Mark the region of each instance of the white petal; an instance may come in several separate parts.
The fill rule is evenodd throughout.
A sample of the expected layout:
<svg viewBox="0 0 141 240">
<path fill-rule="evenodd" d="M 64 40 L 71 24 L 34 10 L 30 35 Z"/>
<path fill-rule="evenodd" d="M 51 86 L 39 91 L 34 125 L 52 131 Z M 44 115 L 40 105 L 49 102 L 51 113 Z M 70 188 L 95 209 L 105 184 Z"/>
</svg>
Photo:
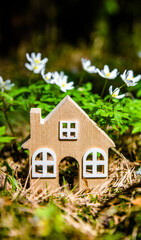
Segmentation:
<svg viewBox="0 0 141 240">
<path fill-rule="evenodd" d="M 2 86 L 3 80 L 3 79 L 0 75 L 0 83 Z"/>
<path fill-rule="evenodd" d="M 45 68 L 43 68 L 41 72 L 42 77 L 44 78 L 45 72 Z"/>
<path fill-rule="evenodd" d="M 11 79 L 10 81 L 9 79 L 5 81 L 5 85 L 9 85 L 11 83 Z"/>
<path fill-rule="evenodd" d="M 39 61 L 41 58 L 41 53 L 37 53 L 36 59 L 37 58 Z"/>
<path fill-rule="evenodd" d="M 33 53 L 32 51 L 31 56 L 33 60 L 37 57 L 36 56 L 34 52 Z"/>
<path fill-rule="evenodd" d="M 41 60 L 40 64 L 46 64 L 48 60 L 48 58 L 43 58 L 45 59 Z"/>
<path fill-rule="evenodd" d="M 39 65 L 37 65 L 37 69 L 33 69 L 33 72 L 36 73 L 40 73 L 44 67 L 45 66 Z"/>
<path fill-rule="evenodd" d="M 120 90 L 121 89 L 117 88 L 113 91 L 113 95 L 114 94 L 118 95 L 120 91 Z"/>
<path fill-rule="evenodd" d="M 81 59 L 82 63 L 83 69 L 87 71 L 89 66 L 91 65 L 91 61 L 83 58 Z"/>
<path fill-rule="evenodd" d="M 33 62 L 33 60 L 29 55 L 29 53 L 26 53 L 26 57 L 29 62 Z"/>
<path fill-rule="evenodd" d="M 33 65 L 31 65 L 27 63 L 25 63 L 25 67 L 29 70 L 32 71 L 33 69 Z"/>
<path fill-rule="evenodd" d="M 90 73 L 96 73 L 97 71 L 96 67 L 95 66 L 92 66 L 88 67 L 87 71 Z"/>
<path fill-rule="evenodd" d="M 60 87 L 60 90 L 64 92 L 66 92 L 66 88 L 64 87 Z"/>
<path fill-rule="evenodd" d="M 6 84 L 4 88 L 6 89 L 4 90 L 11 90 L 11 89 L 15 84 L 13 82 L 12 84 L 7 85 Z"/>
<path fill-rule="evenodd" d="M 60 73 L 60 77 L 62 80 L 65 75 L 63 71 L 61 71 Z"/>
<path fill-rule="evenodd" d="M 118 71 L 119 70 L 115 69 L 111 71 L 110 78 L 112 78 L 112 79 L 117 77 L 118 73 Z"/>
<path fill-rule="evenodd" d="M 113 89 L 112 91 L 113 87 L 112 85 L 109 87 L 109 91 L 112 96 L 113 91 Z"/>
<path fill-rule="evenodd" d="M 72 90 L 74 87 L 75 86 L 71 86 L 66 88 L 68 90 Z"/>
<path fill-rule="evenodd" d="M 134 75 L 133 71 L 131 70 L 130 69 L 127 73 L 129 79 L 130 77 L 132 79 Z"/>
<path fill-rule="evenodd" d="M 85 62 L 85 66 L 86 68 L 90 66 L 91 65 L 91 61 L 90 60 L 86 60 Z"/>
<path fill-rule="evenodd" d="M 71 86 L 75 83 L 72 81 L 67 84 L 68 87 L 73 87 Z"/>
<path fill-rule="evenodd" d="M 63 80 L 66 84 L 67 82 L 68 76 L 64 75 L 63 78 Z"/>
<path fill-rule="evenodd" d="M 114 98 L 120 99 L 124 97 L 125 95 L 126 94 L 122 94 L 117 96 Z"/>
<path fill-rule="evenodd" d="M 127 70 L 125 70 L 123 74 L 120 75 L 120 77 L 121 77 L 123 81 L 127 78 L 126 74 Z"/>
<path fill-rule="evenodd" d="M 133 81 L 136 82 L 137 82 L 141 79 L 141 75 L 137 75 L 139 76 L 134 77 Z"/>
<path fill-rule="evenodd" d="M 101 72 L 97 67 L 97 72 L 101 77 L 105 78 L 106 77 L 105 73 L 101 70 Z"/>
<path fill-rule="evenodd" d="M 109 73 L 110 72 L 109 67 L 108 65 L 105 65 L 103 70 L 105 74 Z"/>
<path fill-rule="evenodd" d="M 133 82 L 131 86 L 134 86 L 138 84 L 138 82 L 134 82 L 134 84 Z"/>
</svg>

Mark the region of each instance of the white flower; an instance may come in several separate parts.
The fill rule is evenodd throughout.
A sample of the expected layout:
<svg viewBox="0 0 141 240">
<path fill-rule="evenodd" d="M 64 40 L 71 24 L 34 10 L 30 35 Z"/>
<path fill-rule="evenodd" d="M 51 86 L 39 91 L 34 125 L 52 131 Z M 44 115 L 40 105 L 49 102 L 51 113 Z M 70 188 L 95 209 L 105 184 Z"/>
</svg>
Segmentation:
<svg viewBox="0 0 141 240">
<path fill-rule="evenodd" d="M 73 81 L 68 83 L 67 84 L 67 80 L 65 79 L 61 80 L 59 80 L 59 84 L 56 84 L 60 87 L 61 91 L 66 92 L 68 90 L 70 90 L 74 88 L 74 86 L 71 86 L 75 83 Z"/>
<path fill-rule="evenodd" d="M 84 70 L 90 73 L 96 73 L 97 72 L 97 68 L 95 66 L 91 66 L 91 61 L 83 58 L 81 58 L 82 66 Z"/>
<path fill-rule="evenodd" d="M 120 89 L 118 88 L 116 88 L 113 92 L 112 87 L 114 86 L 111 85 L 109 89 L 110 95 L 114 98 L 115 98 L 119 99 L 124 97 L 126 95 L 124 94 L 119 95 Z"/>
<path fill-rule="evenodd" d="M 58 84 L 61 79 L 65 79 L 65 77 L 67 81 L 68 76 L 66 76 L 62 70 L 60 73 L 60 74 L 56 71 L 52 73 L 52 83 L 57 84 L 58 86 Z"/>
<path fill-rule="evenodd" d="M 50 73 L 52 72 L 47 72 L 49 73 L 45 74 L 45 70 L 44 68 L 41 72 L 41 74 L 43 78 L 47 83 L 54 84 L 58 85 L 60 87 L 61 91 L 66 92 L 68 90 L 70 90 L 74 88 L 75 87 L 71 85 L 73 85 L 73 82 L 67 83 L 68 76 L 63 73 L 65 72 L 61 71 L 59 74 L 57 71 Z"/>
<path fill-rule="evenodd" d="M 123 74 L 120 75 L 120 76 L 125 83 L 126 83 L 128 87 L 131 86 L 135 86 L 141 78 L 141 75 L 139 75 L 135 77 L 134 78 L 134 74 L 132 70 L 127 71 L 126 69 Z"/>
<path fill-rule="evenodd" d="M 48 60 L 48 58 L 45 58 L 41 60 L 41 53 L 34 54 L 36 53 L 32 52 L 31 54 L 31 58 L 29 55 L 29 53 L 26 53 L 27 61 L 28 59 L 29 63 L 25 63 L 25 67 L 29 70 L 34 72 L 35 73 L 40 73 L 42 70 L 43 69 L 45 68 L 45 65 Z"/>
<path fill-rule="evenodd" d="M 109 79 L 115 79 L 117 76 L 119 74 L 117 69 L 115 69 L 110 72 L 109 67 L 108 65 L 105 65 L 103 70 L 100 71 L 97 67 L 97 71 L 101 77 Z"/>
<path fill-rule="evenodd" d="M 49 72 L 45 74 L 45 70 L 44 68 L 41 72 L 41 74 L 43 78 L 47 83 L 51 83 L 51 80 L 52 74 L 53 73 Z"/>
<path fill-rule="evenodd" d="M 11 89 L 14 85 L 15 84 L 10 82 L 12 81 L 8 79 L 9 80 L 3 81 L 3 79 L 0 75 L 0 86 L 1 92 L 4 92 L 4 90 L 11 90 Z"/>
<path fill-rule="evenodd" d="M 68 83 L 67 82 L 68 76 L 64 75 L 64 72 L 60 72 L 60 76 L 58 72 L 55 72 L 54 75 L 55 78 L 54 79 L 56 84 L 60 87 L 61 91 L 66 92 L 68 90 L 70 90 L 74 88 L 74 86 L 71 86 L 75 83 L 73 81 Z"/>
</svg>

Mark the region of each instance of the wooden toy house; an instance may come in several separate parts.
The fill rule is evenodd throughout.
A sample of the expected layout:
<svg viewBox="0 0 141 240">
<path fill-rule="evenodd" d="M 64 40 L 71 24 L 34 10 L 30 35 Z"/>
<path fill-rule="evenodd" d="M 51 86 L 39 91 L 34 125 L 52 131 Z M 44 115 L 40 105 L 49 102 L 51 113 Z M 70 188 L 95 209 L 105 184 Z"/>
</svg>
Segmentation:
<svg viewBox="0 0 141 240">
<path fill-rule="evenodd" d="M 114 142 L 108 137 L 106 133 L 97 126 L 95 122 L 91 120 L 85 112 L 67 95 L 43 120 L 41 117 L 41 108 L 32 108 L 30 112 L 30 138 L 21 146 L 24 148 L 29 149 L 29 166 L 31 167 L 30 184 L 33 184 L 35 190 L 48 188 L 49 191 L 57 189 L 59 186 L 59 164 L 64 158 L 75 159 L 78 163 L 78 179 L 79 189 L 84 188 L 87 180 L 89 188 L 94 188 L 98 185 L 100 186 L 107 180 L 108 174 L 108 149 L 115 146 Z"/>
</svg>

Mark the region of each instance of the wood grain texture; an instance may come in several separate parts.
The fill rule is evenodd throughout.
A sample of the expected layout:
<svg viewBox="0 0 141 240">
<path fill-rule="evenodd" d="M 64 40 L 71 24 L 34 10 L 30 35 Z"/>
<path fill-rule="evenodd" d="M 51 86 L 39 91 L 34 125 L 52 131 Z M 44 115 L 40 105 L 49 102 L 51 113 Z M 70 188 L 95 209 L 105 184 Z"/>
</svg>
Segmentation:
<svg viewBox="0 0 141 240">
<path fill-rule="evenodd" d="M 91 148 L 99 148 L 105 151 L 108 158 L 108 149 L 115 146 L 114 142 L 108 137 L 106 133 L 97 126 L 95 122 L 91 120 L 88 116 L 69 96 L 66 96 L 46 118 L 44 119 L 41 118 L 41 109 L 37 108 L 32 108 L 30 112 L 30 139 L 23 144 L 21 147 L 29 149 L 29 166 L 31 166 L 31 161 L 33 153 L 40 148 L 48 148 L 52 150 L 56 155 L 57 167 L 57 177 L 55 178 L 39 179 L 38 181 L 30 176 L 30 185 L 34 184 L 33 190 L 44 189 L 47 185 L 49 191 L 54 190 L 59 187 L 59 165 L 60 161 L 66 157 L 71 157 L 77 160 L 79 165 L 79 189 L 85 188 L 85 182 L 82 175 L 83 161 L 83 157 L 86 151 L 87 151 Z M 78 140 L 60 140 L 59 135 L 59 121 L 78 121 Z M 87 179 L 88 184 L 89 188 L 94 188 L 98 185 L 102 185 L 108 178 L 95 178 L 93 179 Z"/>
</svg>

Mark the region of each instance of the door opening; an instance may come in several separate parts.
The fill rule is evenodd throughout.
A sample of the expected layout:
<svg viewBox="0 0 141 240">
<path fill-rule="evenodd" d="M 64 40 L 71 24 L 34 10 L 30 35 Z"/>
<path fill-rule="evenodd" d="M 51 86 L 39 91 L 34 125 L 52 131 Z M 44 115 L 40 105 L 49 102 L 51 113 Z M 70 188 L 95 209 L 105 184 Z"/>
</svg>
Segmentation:
<svg viewBox="0 0 141 240">
<path fill-rule="evenodd" d="M 76 159 L 75 159 L 71 157 L 67 157 L 63 158 L 60 162 L 59 167 L 59 182 L 60 186 L 62 186 L 66 183 L 69 190 L 75 189 L 73 191 L 73 192 L 77 192 L 79 189 L 79 165 Z"/>
</svg>

